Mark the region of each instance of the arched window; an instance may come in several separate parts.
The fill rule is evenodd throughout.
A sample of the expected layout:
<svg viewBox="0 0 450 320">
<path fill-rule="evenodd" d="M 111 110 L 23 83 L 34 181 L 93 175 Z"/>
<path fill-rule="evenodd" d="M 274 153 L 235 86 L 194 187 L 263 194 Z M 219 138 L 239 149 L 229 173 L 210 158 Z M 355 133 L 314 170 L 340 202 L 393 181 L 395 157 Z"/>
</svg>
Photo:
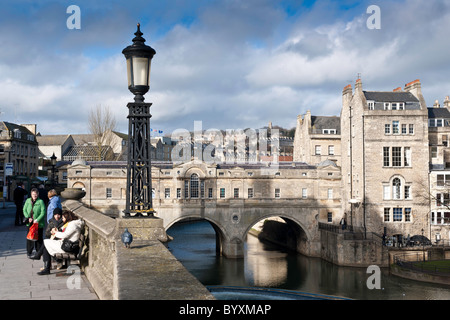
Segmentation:
<svg viewBox="0 0 450 320">
<path fill-rule="evenodd" d="M 401 180 L 398 178 L 394 178 L 392 184 L 393 198 L 394 200 L 398 200 L 401 199 Z"/>
<path fill-rule="evenodd" d="M 191 175 L 190 180 L 190 197 L 193 198 L 199 198 L 199 176 L 195 173 Z"/>
</svg>

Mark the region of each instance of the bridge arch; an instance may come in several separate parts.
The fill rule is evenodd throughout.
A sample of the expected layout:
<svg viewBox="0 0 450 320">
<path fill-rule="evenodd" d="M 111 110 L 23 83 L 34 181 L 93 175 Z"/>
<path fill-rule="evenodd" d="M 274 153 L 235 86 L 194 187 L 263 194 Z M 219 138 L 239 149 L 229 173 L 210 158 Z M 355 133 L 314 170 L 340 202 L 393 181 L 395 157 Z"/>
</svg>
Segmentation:
<svg viewBox="0 0 450 320">
<path fill-rule="evenodd" d="M 226 240 L 227 242 L 229 238 L 226 232 L 222 226 L 218 222 L 213 219 L 206 217 L 201 217 L 201 218 L 195 215 L 186 215 L 188 216 L 183 216 L 176 219 L 172 221 L 167 225 L 165 227 L 166 231 L 170 229 L 174 224 L 188 220 L 192 219 L 195 221 L 207 221 L 211 226 L 214 230 L 216 235 L 216 254 L 221 255 L 223 251 L 223 245 Z"/>
<path fill-rule="evenodd" d="M 243 235 L 244 239 L 253 227 L 264 220 L 264 226 L 258 238 L 271 241 L 303 254 L 310 255 L 311 240 L 313 237 L 310 232 L 301 221 L 299 221 L 295 218 L 282 214 L 272 213 L 274 214 L 268 214 L 257 218 L 249 224 Z M 281 218 L 285 223 L 278 222 L 274 220 L 267 220 L 274 217 Z"/>
</svg>

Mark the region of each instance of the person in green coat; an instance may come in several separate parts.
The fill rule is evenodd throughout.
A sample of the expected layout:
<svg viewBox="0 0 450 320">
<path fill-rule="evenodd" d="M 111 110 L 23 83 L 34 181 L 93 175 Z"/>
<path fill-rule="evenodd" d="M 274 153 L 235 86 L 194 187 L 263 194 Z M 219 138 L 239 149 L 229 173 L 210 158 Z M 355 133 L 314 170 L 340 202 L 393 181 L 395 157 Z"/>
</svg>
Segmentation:
<svg viewBox="0 0 450 320">
<path fill-rule="evenodd" d="M 34 188 L 31 191 L 31 198 L 28 198 L 25 203 L 23 209 L 23 213 L 26 220 L 26 225 L 30 228 L 34 222 L 38 222 L 38 236 L 39 236 L 37 241 L 27 240 L 27 254 L 28 258 L 31 258 L 33 251 L 34 247 L 37 253 L 43 244 L 43 231 L 45 227 L 45 223 L 46 209 L 44 201 L 38 197 L 39 194 L 38 189 Z"/>
</svg>

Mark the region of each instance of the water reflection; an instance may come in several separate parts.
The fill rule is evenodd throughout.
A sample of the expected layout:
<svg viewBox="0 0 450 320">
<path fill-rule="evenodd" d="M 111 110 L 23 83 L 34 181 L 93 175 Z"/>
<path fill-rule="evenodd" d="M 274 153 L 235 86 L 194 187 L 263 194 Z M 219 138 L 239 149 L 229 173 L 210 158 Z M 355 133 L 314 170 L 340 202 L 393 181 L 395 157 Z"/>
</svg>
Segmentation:
<svg viewBox="0 0 450 320">
<path fill-rule="evenodd" d="M 168 244 L 170 250 L 199 281 L 206 285 L 249 286 L 277 288 L 360 299 L 375 299 L 398 300 L 404 299 L 429 300 L 450 299 L 450 287 L 417 282 L 391 276 L 387 269 L 382 269 L 381 283 L 382 289 L 378 290 L 371 290 L 367 288 L 366 282 L 369 275 L 364 268 L 339 267 L 317 258 L 310 258 L 297 254 L 281 250 L 268 244 L 262 243 L 255 237 L 249 235 L 245 247 L 245 259 L 228 259 L 216 256 L 215 232 L 207 221 L 186 224 L 176 224 L 167 231 L 175 239 Z"/>
</svg>

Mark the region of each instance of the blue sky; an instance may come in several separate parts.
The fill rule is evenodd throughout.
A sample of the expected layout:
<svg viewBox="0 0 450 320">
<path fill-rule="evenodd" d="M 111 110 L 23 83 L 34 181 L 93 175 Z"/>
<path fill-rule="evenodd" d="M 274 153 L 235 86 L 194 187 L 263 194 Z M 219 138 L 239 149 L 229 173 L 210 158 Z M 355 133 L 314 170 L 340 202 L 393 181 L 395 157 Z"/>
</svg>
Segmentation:
<svg viewBox="0 0 450 320">
<path fill-rule="evenodd" d="M 435 100 L 443 101 L 446 95 L 450 95 L 449 56 L 450 4 L 444 0 L 372 1 L 219 0 L 119 1 L 48 1 L 5 0 L 0 11 L 0 45 L 0 116 L 2 120 L 20 123 L 36 123 L 41 134 L 87 133 L 87 117 L 89 110 L 98 105 L 109 106 L 117 119 L 119 132 L 127 132 L 127 103 L 134 99 L 127 88 L 125 62 L 121 50 L 130 44 L 138 21 L 147 41 L 157 52 L 152 63 L 151 88 L 146 97 L 146 102 L 152 102 L 152 128 L 158 128 L 166 134 L 180 128 L 193 130 L 194 121 L 203 121 L 203 129 L 261 128 L 270 122 L 288 128 L 295 127 L 296 116 L 310 110 L 315 115 L 340 115 L 342 89 L 348 84 L 353 84 L 360 72 L 365 90 L 391 90 L 419 78 L 427 104 L 431 107 Z M 77 5 L 81 11 L 81 30 L 69 30 L 65 24 L 70 15 L 65 11 L 69 5 Z M 370 16 L 366 11 L 370 5 L 379 5 L 381 12 L 381 30 L 367 29 L 366 21 Z"/>
</svg>

